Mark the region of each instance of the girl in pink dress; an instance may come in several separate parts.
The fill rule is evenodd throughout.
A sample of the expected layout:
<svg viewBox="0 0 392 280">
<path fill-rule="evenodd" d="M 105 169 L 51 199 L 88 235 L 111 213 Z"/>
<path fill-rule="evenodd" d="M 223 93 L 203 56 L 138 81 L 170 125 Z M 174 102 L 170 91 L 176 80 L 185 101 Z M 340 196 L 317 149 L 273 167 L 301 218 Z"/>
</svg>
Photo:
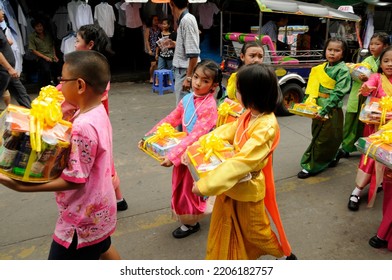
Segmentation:
<svg viewBox="0 0 392 280">
<path fill-rule="evenodd" d="M 376 235 L 369 239 L 369 245 L 375 248 L 388 248 L 388 250 L 392 251 L 392 169 L 385 167 L 383 174 L 383 184 L 382 186 L 384 190 L 382 214 L 383 214 L 381 222 Z M 375 91 L 383 95 L 392 96 L 392 47 L 388 47 L 380 56 L 380 65 L 379 74 L 374 74 L 375 77 L 372 76 L 363 88 L 362 92 Z M 370 83 L 375 79 L 375 83 Z"/>
<path fill-rule="evenodd" d="M 222 74 L 218 64 L 211 60 L 202 60 L 195 68 L 192 78 L 192 92 L 186 95 L 172 112 L 155 125 L 146 135 L 154 133 L 159 125 L 163 123 L 170 123 L 174 128 L 182 124 L 183 130 L 187 135 L 179 144 L 171 150 L 161 163 L 161 166 L 168 167 L 173 166 L 172 181 L 172 196 L 171 205 L 173 217 L 183 224 L 172 232 L 175 238 L 182 238 L 186 237 L 200 229 L 199 220 L 205 216 L 206 204 L 206 198 L 201 197 L 192 193 L 193 179 L 186 165 L 181 164 L 181 157 L 186 151 L 187 147 L 197 141 L 199 137 L 209 132 L 215 127 L 217 119 L 217 111 L 216 100 L 214 96 L 215 90 L 218 85 L 221 87 Z M 139 142 L 140 148 L 143 142 Z"/>
<path fill-rule="evenodd" d="M 356 211 L 359 209 L 360 195 L 366 185 L 370 184 L 369 191 L 369 201 L 368 203 L 369 207 L 373 205 L 377 188 L 381 184 L 384 166 L 369 158 L 365 166 L 364 161 L 365 156 L 362 154 L 360 161 L 356 178 L 356 184 L 357 186 L 353 191 L 349 198 L 348 207 L 351 211 Z M 386 96 L 392 96 L 392 74 L 390 65 L 392 61 L 392 47 L 389 47 L 383 51 L 380 56 L 380 65 L 377 73 L 371 75 L 368 81 L 363 84 L 359 92 L 365 96 L 371 96 L 379 98 Z M 363 136 L 366 137 L 374 133 L 378 130 L 378 125 L 372 124 L 365 124 L 364 129 Z"/>
</svg>

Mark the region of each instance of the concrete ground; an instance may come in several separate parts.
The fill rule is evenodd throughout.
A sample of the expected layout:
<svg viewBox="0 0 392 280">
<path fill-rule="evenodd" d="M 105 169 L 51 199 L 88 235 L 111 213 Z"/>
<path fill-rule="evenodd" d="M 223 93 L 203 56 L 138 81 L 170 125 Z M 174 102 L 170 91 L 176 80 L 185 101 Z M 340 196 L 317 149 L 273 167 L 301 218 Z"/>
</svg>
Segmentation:
<svg viewBox="0 0 392 280">
<path fill-rule="evenodd" d="M 118 226 L 112 240 L 124 259 L 135 260 L 200 260 L 204 258 L 209 222 L 209 217 L 202 221 L 200 231 L 182 240 L 175 240 L 170 233 L 179 225 L 170 217 L 171 177 L 171 168 L 160 167 L 158 163 L 137 148 L 138 141 L 153 125 L 173 109 L 175 101 L 174 94 L 169 93 L 159 96 L 151 91 L 151 85 L 139 83 L 112 83 L 110 94 L 110 116 L 113 124 L 115 162 L 121 181 L 121 188 L 129 206 L 129 210 L 118 213 Z M 378 250 L 369 246 L 368 241 L 376 232 L 382 216 L 382 200 L 383 192 L 379 193 L 373 208 L 367 208 L 365 193 L 359 212 L 350 212 L 347 208 L 348 198 L 353 188 L 359 154 L 355 154 L 348 159 L 342 159 L 337 167 L 329 169 L 315 177 L 304 180 L 299 179 L 295 176 L 300 170 L 299 161 L 310 140 L 310 119 L 296 116 L 278 118 L 281 129 L 281 141 L 275 153 L 274 162 L 278 204 L 287 235 L 295 254 L 302 260 L 392 260 L 392 253 L 384 249 Z M 42 260 L 47 258 L 57 214 L 57 209 L 53 193 L 17 193 L 1 186 L 0 191 L 0 260 Z M 268 255 L 261 259 L 273 259 Z"/>
</svg>

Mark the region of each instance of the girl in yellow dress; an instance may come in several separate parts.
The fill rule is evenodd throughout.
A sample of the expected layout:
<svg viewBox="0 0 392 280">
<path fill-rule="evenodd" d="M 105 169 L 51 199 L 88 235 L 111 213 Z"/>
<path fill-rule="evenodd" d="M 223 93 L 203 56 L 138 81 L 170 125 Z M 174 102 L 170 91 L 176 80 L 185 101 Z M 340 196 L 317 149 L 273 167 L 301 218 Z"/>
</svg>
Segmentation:
<svg viewBox="0 0 392 280">
<path fill-rule="evenodd" d="M 240 56 L 240 62 L 239 69 L 242 65 L 257 64 L 262 64 L 264 56 L 264 51 L 262 46 L 259 41 L 250 41 L 252 42 L 247 42 L 242 46 Z M 227 90 L 227 97 L 233 100 L 238 102 L 236 96 L 236 85 L 237 77 L 236 79 L 237 72 L 233 72 L 229 77 L 226 90 Z"/>
<path fill-rule="evenodd" d="M 272 162 L 272 154 L 279 141 L 279 126 L 274 113 L 275 108 L 280 104 L 281 98 L 275 74 L 272 69 L 265 65 L 255 64 L 241 67 L 237 75 L 237 99 L 247 109 L 238 120 L 218 127 L 212 132 L 217 136 L 231 143 L 234 147 L 236 152 L 235 156 L 225 161 L 194 184 L 193 192 L 202 196 L 216 196 L 210 226 L 207 249 L 207 259 L 230 259 L 235 260 L 256 259 L 263 255 L 272 255 L 277 258 L 296 259 L 287 240 L 281 221 L 276 201 Z M 269 215 L 272 219 L 279 234 L 279 239 L 271 228 Z M 248 174 L 248 180 L 242 179 Z"/>
</svg>

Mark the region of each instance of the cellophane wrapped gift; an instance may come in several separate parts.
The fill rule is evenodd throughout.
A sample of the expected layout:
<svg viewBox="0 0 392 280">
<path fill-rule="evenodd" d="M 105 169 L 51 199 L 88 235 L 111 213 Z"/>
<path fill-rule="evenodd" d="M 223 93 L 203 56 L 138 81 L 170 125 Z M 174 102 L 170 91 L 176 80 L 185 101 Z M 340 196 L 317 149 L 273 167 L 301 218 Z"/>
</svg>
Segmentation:
<svg viewBox="0 0 392 280">
<path fill-rule="evenodd" d="M 370 76 L 372 74 L 371 67 L 368 63 L 364 62 L 360 63 L 348 63 L 346 64 L 348 67 L 350 71 L 350 74 L 353 80 L 360 82 L 366 81 Z M 365 80 L 360 79 L 360 76 L 364 76 L 366 77 Z"/>
<path fill-rule="evenodd" d="M 392 119 L 392 97 L 387 96 L 379 98 L 368 96 L 366 100 L 362 106 L 359 116 L 359 120 L 365 123 L 370 124 L 377 124 L 382 125 Z"/>
<path fill-rule="evenodd" d="M 10 105 L 2 113 L 0 117 L 0 172 L 14 179 L 27 182 L 40 183 L 49 181 L 59 176 L 64 168 L 66 167 L 69 147 L 72 123 L 62 120 L 60 104 L 55 94 L 61 94 L 53 87 L 44 87 L 37 98 L 32 101 L 32 109 L 28 109 L 14 105 Z"/>
<path fill-rule="evenodd" d="M 208 172 L 216 168 L 220 164 L 227 159 L 233 157 L 234 153 L 234 147 L 228 142 L 223 140 L 218 137 L 213 133 L 210 133 L 206 135 L 201 137 L 199 141 L 188 147 L 187 151 L 188 163 L 188 168 L 194 180 L 194 181 L 198 181 L 201 177 L 205 176 Z"/>
<path fill-rule="evenodd" d="M 224 124 L 232 122 L 236 120 L 245 110 L 241 104 L 232 100 L 228 98 L 225 98 L 222 103 L 218 106 L 218 117 L 216 127 L 218 127 Z"/>
<path fill-rule="evenodd" d="M 306 117 L 310 118 L 314 118 L 315 113 L 318 113 L 319 111 L 322 107 L 318 105 L 317 104 L 315 99 L 309 97 L 305 102 L 301 103 L 293 103 L 291 107 L 291 108 L 288 109 L 290 113 L 297 115 Z"/>
<path fill-rule="evenodd" d="M 387 129 L 387 127 L 385 127 L 373 134 L 368 137 L 363 137 L 359 138 L 355 145 L 359 151 L 365 155 L 364 164 L 368 163 L 367 162 L 367 158 L 370 157 L 392 169 L 392 122 L 385 125 L 391 127 L 391 129 Z"/>
<path fill-rule="evenodd" d="M 143 143 L 141 149 L 143 151 L 158 161 L 162 161 L 163 159 L 169 152 L 173 147 L 177 146 L 186 135 L 186 132 L 179 132 L 168 123 L 164 123 L 157 127 L 156 132 L 147 136 L 143 137 Z"/>
</svg>

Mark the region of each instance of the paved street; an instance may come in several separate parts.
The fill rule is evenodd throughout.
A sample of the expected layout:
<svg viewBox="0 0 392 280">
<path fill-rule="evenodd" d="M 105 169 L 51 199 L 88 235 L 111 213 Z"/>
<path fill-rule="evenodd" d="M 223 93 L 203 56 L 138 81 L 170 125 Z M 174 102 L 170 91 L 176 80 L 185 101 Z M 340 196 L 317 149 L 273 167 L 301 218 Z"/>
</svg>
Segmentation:
<svg viewBox="0 0 392 280">
<path fill-rule="evenodd" d="M 171 168 L 160 167 L 158 163 L 136 148 L 138 141 L 154 124 L 173 109 L 176 97 L 171 93 L 160 96 L 151 92 L 151 85 L 126 82 L 112 84 L 109 101 L 111 110 L 110 115 L 113 127 L 115 163 L 120 176 L 122 190 L 130 208 L 118 214 L 118 226 L 112 240 L 124 259 L 154 260 L 185 259 L 204 259 L 209 219 L 201 221 L 201 231 L 181 240 L 175 240 L 170 233 L 179 225 L 170 217 L 171 175 Z M 353 188 L 359 154 L 342 160 L 337 167 L 329 169 L 315 177 L 304 180 L 297 179 L 296 174 L 300 171 L 299 160 L 310 141 L 310 119 L 294 116 L 278 118 L 281 129 L 281 141 L 275 153 L 274 166 L 277 188 L 277 198 L 283 223 L 294 253 L 302 260 L 392 260 L 392 253 L 386 250 L 378 250 L 368 246 L 368 239 L 375 234 L 381 220 L 382 192 L 378 196 L 374 207 L 369 210 L 363 202 L 360 209 L 356 214 L 347 210 L 347 200 Z M 30 260 L 47 258 L 57 214 L 57 210 L 53 193 L 17 193 L 0 186 L 0 259 Z M 272 259 L 268 256 L 261 259 Z"/>
</svg>

